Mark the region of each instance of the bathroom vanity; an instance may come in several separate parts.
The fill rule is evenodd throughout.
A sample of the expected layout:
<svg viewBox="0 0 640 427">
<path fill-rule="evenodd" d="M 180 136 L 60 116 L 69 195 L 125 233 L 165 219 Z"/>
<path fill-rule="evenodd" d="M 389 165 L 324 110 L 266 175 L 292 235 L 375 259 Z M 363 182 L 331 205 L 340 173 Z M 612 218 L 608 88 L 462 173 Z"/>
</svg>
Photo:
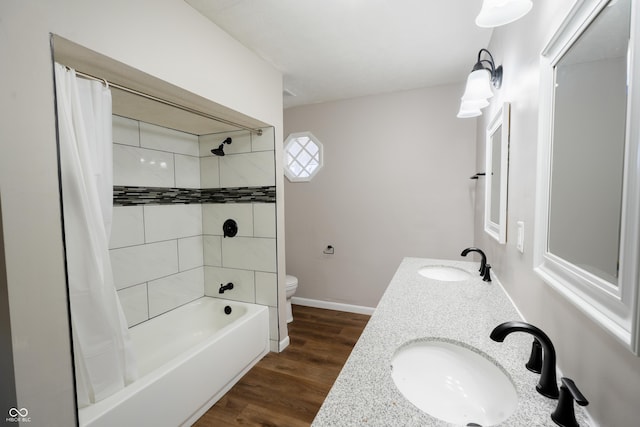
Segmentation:
<svg viewBox="0 0 640 427">
<path fill-rule="evenodd" d="M 451 424 L 422 411 L 407 400 L 394 383 L 391 366 L 397 351 L 409 342 L 422 339 L 453 343 L 471 349 L 498 366 L 512 382 L 517 395 L 516 409 L 504 420 L 495 426 L 556 426 L 549 416 L 556 409 L 557 401 L 544 397 L 535 390 L 540 376 L 524 368 L 529 358 L 533 337 L 524 333 L 513 333 L 501 343 L 492 341 L 489 336 L 492 330 L 503 322 L 522 319 L 495 277 L 492 282 L 483 282 L 478 273 L 478 263 L 473 262 L 412 258 L 405 258 L 397 270 L 379 304 L 313 422 L 312 426 L 443 426 Z M 446 267 L 469 272 L 468 277 L 455 277 L 450 281 L 425 277 L 420 273 L 433 267 Z M 589 426 L 584 410 L 575 405 L 576 418 L 581 426 Z M 572 372 L 563 372 L 565 376 L 571 377 Z M 574 378 L 579 388 L 580 379 Z M 489 389 L 485 392 L 490 395 L 493 391 Z"/>
</svg>

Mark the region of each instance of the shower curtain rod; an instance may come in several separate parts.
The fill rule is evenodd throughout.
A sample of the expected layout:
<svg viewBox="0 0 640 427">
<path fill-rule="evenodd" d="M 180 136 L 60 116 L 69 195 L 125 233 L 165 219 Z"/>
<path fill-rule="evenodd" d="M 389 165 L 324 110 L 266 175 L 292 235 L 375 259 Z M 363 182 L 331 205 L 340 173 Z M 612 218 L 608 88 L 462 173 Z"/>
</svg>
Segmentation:
<svg viewBox="0 0 640 427">
<path fill-rule="evenodd" d="M 105 79 L 101 78 L 76 70 L 76 75 L 89 79 L 102 82 L 108 87 L 110 86 L 123 91 L 151 100 L 194 114 L 198 115 L 205 118 L 240 128 L 256 134 L 259 136 L 262 135 L 262 129 L 255 129 L 218 117 L 169 101 L 132 89 L 113 83 L 109 82 Z"/>
</svg>

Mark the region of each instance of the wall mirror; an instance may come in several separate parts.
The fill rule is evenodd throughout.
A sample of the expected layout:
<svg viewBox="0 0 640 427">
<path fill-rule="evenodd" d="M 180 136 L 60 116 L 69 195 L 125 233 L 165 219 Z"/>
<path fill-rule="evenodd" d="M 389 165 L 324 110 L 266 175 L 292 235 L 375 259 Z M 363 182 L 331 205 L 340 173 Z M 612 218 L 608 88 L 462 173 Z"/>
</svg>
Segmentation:
<svg viewBox="0 0 640 427">
<path fill-rule="evenodd" d="M 485 200 L 485 217 L 484 226 L 487 233 L 502 244 L 506 243 L 508 172 L 510 128 L 510 103 L 504 103 L 488 125 L 486 132 L 486 148 L 485 163 L 486 177 Z"/>
<path fill-rule="evenodd" d="M 638 78 L 640 48 L 632 32 L 638 22 L 638 7 L 630 0 L 586 0 L 578 1 L 542 53 L 541 62 L 541 82 L 539 166 L 534 267 L 545 281 L 576 305 L 586 314 L 638 354 L 638 308 L 637 304 L 640 227 L 640 169 L 638 145 L 640 127 L 637 120 L 630 120 L 640 113 L 640 97 L 634 81 Z"/>
</svg>

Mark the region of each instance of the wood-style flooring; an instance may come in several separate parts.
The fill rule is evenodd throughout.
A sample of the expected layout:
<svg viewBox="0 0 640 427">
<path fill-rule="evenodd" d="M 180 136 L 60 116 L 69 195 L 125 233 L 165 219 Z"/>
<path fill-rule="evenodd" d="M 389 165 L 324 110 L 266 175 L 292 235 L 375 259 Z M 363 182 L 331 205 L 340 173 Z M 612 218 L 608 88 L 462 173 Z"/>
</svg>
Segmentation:
<svg viewBox="0 0 640 427">
<path fill-rule="evenodd" d="M 288 324 L 290 344 L 282 353 L 269 353 L 248 372 L 234 387 L 194 424 L 196 427 L 245 426 L 265 426 L 300 427 L 310 425 L 364 328 L 371 316 L 293 305 L 294 322 Z"/>
</svg>

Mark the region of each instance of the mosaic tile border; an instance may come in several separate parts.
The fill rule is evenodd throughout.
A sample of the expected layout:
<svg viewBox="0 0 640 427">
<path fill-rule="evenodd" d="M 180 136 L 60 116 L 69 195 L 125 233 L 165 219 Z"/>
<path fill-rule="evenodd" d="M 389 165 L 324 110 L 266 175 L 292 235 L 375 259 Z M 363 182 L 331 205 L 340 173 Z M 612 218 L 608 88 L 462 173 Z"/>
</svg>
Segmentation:
<svg viewBox="0 0 640 427">
<path fill-rule="evenodd" d="M 113 206 L 131 206 L 153 204 L 157 205 L 176 204 L 229 203 L 249 203 L 253 202 L 264 203 L 276 203 L 276 186 L 270 186 L 198 189 L 130 186 L 114 186 L 113 193 Z"/>
</svg>

